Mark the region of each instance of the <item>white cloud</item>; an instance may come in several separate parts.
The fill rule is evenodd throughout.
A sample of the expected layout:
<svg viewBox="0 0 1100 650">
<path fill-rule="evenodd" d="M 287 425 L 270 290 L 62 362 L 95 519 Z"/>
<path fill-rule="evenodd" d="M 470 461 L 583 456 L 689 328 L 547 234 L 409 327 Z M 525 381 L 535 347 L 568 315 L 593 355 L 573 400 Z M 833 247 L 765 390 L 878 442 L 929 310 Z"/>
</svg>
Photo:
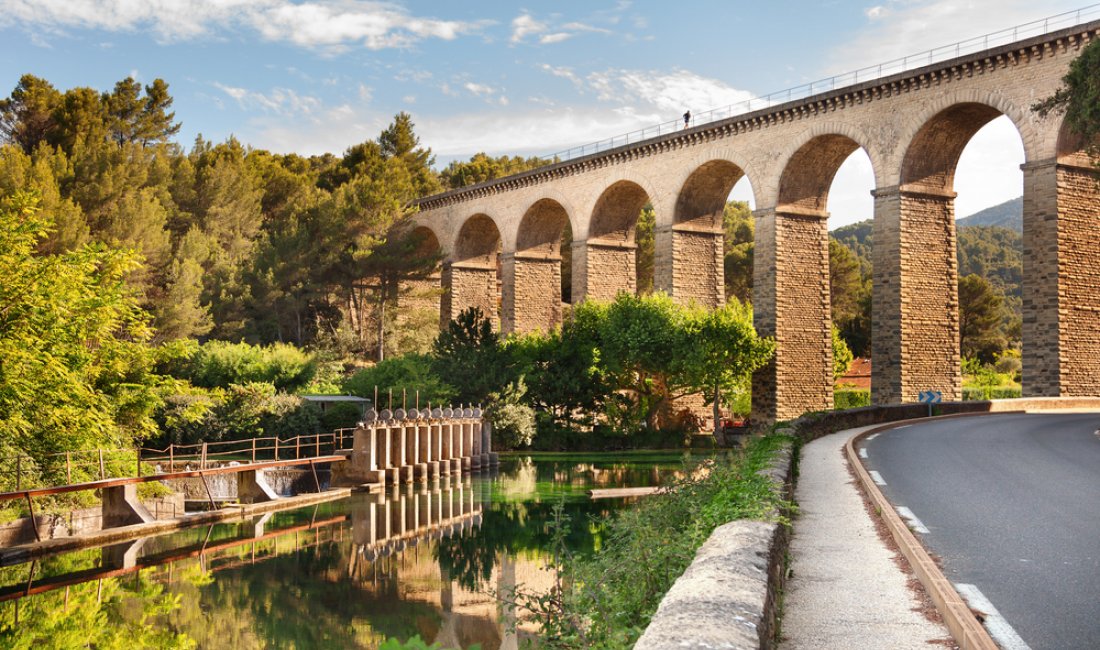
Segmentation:
<svg viewBox="0 0 1100 650">
<path fill-rule="evenodd" d="M 686 109 L 698 114 L 704 111 L 741 103 L 753 97 L 752 93 L 734 88 L 721 81 L 704 77 L 683 69 L 669 72 L 612 69 L 590 74 L 586 79 L 590 87 L 596 91 L 600 100 L 606 102 L 619 102 L 628 105 L 647 104 L 658 111 L 666 120 L 679 115 Z"/>
<path fill-rule="evenodd" d="M 218 83 L 213 83 L 214 86 L 236 101 L 239 107 L 245 110 L 258 110 L 263 113 L 287 117 L 299 116 L 306 117 L 316 116 L 321 110 L 323 105 L 320 99 L 307 95 L 302 95 L 291 89 L 285 88 L 274 88 L 268 94 Z"/>
<path fill-rule="evenodd" d="M 427 38 L 451 40 L 461 35 L 478 32 L 491 21 L 451 21 L 413 16 L 404 8 L 394 4 L 372 0 L 313 0 L 299 3 L 291 0 L 194 0 L 187 2 L 166 0 L 0 0 L 0 25 L 21 25 L 30 29 L 57 33 L 69 29 L 96 29 L 114 32 L 152 31 L 160 41 L 171 42 L 207 37 L 237 28 L 246 28 L 258 33 L 266 40 L 291 43 L 307 48 L 339 52 L 358 45 L 374 50 L 408 45 Z"/>
<path fill-rule="evenodd" d="M 493 94 L 495 92 L 493 88 L 487 85 L 470 82 L 463 83 L 464 88 L 475 95 L 481 96 Z"/>
<path fill-rule="evenodd" d="M 513 32 L 509 41 L 514 44 L 522 42 L 526 36 L 539 34 L 544 32 L 548 29 L 546 24 L 535 19 L 530 14 L 521 14 L 512 21 Z"/>
<path fill-rule="evenodd" d="M 544 35 L 539 40 L 540 44 L 552 44 L 562 42 L 571 38 L 574 34 L 566 32 L 558 32 Z"/>
<path fill-rule="evenodd" d="M 1047 0 L 1042 3 L 1025 0 L 888 0 L 864 10 L 868 23 L 853 35 L 844 39 L 825 59 L 825 75 L 838 74 L 912 55 L 1041 19 L 1079 7 L 1077 0 Z"/>
<path fill-rule="evenodd" d="M 585 32 L 589 33 L 608 34 L 614 33 L 609 29 L 578 21 L 569 22 L 556 27 L 547 22 L 538 20 L 528 13 L 524 13 L 512 20 L 512 32 L 510 41 L 513 45 L 521 43 L 529 36 L 538 36 L 538 43 L 544 45 L 560 43 L 574 37 L 579 33 Z"/>
</svg>

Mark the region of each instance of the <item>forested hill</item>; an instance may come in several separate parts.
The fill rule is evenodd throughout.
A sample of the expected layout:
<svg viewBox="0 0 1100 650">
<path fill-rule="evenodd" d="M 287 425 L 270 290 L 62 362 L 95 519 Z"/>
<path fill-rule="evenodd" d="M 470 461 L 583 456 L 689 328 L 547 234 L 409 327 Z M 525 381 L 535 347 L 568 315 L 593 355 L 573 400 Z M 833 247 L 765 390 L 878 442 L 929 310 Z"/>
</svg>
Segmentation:
<svg viewBox="0 0 1100 650">
<path fill-rule="evenodd" d="M 978 226 L 997 226 L 1009 229 L 1022 234 L 1022 196 L 982 210 L 964 218 L 958 219 L 956 223 L 958 228 Z"/>
<path fill-rule="evenodd" d="M 1020 296 L 1022 276 L 1022 243 L 1019 229 L 969 222 L 975 218 L 986 219 L 986 214 L 1014 202 L 1010 201 L 957 222 L 958 228 L 957 245 L 959 264 L 959 278 L 973 273 L 986 278 L 1009 296 Z M 853 252 L 860 260 L 862 269 L 870 269 L 872 257 L 872 220 L 866 220 L 835 229 L 830 235 Z"/>
</svg>

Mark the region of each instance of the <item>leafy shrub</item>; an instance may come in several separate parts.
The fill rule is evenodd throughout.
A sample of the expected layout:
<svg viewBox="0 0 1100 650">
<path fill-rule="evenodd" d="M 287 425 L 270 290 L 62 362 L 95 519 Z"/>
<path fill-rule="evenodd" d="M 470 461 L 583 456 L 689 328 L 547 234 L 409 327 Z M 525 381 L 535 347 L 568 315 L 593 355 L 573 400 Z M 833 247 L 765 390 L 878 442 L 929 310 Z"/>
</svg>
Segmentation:
<svg viewBox="0 0 1100 650">
<path fill-rule="evenodd" d="M 166 362 L 166 372 L 175 377 L 189 380 L 195 386 L 207 388 L 227 388 L 233 384 L 242 385 L 252 383 L 271 383 L 278 391 L 295 392 L 309 385 L 317 371 L 317 362 L 313 356 L 289 344 L 276 344 L 265 347 L 219 341 L 210 341 L 200 346 L 196 344 L 182 344 L 175 357 Z"/>
<path fill-rule="evenodd" d="M 520 404 L 502 404 L 491 409 L 487 414 L 492 425 L 493 443 L 494 448 L 508 450 L 531 446 L 535 437 L 536 431 L 534 410 L 528 406 Z"/>
<path fill-rule="evenodd" d="M 995 399 L 1004 399 L 1019 398 L 1022 394 L 1021 388 L 1014 386 L 972 386 L 963 388 L 963 395 L 962 399 L 966 401 L 975 401 Z"/>
<path fill-rule="evenodd" d="M 242 385 L 232 385 L 227 389 L 206 390 L 189 387 L 177 394 L 167 397 L 157 417 L 161 432 L 159 444 L 210 442 L 268 436 L 290 437 L 317 433 L 324 430 L 319 409 L 296 396 L 277 392 L 271 383 L 251 383 Z"/>
<path fill-rule="evenodd" d="M 388 394 L 392 389 L 396 405 L 400 405 L 402 390 L 406 391 L 410 408 L 414 406 L 415 396 L 418 390 L 421 408 L 428 404 L 443 405 L 449 403 L 455 393 L 453 388 L 445 382 L 433 371 L 431 359 L 424 355 L 410 354 L 391 358 L 358 372 L 343 382 L 343 389 L 345 393 L 373 399 L 376 386 L 382 407 L 387 406 Z"/>
<path fill-rule="evenodd" d="M 834 408 L 840 410 L 870 406 L 871 402 L 870 397 L 870 391 L 865 389 L 838 389 L 834 391 Z"/>
</svg>

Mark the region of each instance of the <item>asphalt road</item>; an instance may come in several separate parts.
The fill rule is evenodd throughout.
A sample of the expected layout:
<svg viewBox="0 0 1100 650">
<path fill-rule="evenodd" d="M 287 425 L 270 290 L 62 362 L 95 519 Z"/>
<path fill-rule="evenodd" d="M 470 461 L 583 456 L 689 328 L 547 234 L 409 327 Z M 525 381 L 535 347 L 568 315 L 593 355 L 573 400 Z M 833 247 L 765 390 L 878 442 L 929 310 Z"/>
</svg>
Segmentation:
<svg viewBox="0 0 1100 650">
<path fill-rule="evenodd" d="M 917 533 L 929 551 L 940 558 L 946 575 L 953 583 L 975 585 L 1019 636 L 1014 641 L 1009 630 L 1001 647 L 1019 647 L 1020 638 L 1033 650 L 1100 650 L 1100 440 L 1095 433 L 1100 427 L 1100 414 L 1010 414 L 948 419 L 891 430 L 863 442 L 868 470 L 876 470 L 886 484 L 879 486 L 895 506 L 909 509 L 927 532 Z"/>
</svg>

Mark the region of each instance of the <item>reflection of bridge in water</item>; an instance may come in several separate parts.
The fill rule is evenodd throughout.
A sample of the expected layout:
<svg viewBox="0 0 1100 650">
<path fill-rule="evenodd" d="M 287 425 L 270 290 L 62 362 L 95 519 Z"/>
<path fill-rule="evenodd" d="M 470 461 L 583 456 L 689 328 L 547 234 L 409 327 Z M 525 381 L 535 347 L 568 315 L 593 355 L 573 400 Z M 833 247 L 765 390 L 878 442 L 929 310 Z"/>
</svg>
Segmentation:
<svg viewBox="0 0 1100 650">
<path fill-rule="evenodd" d="M 446 480 L 394 488 L 383 492 L 357 495 L 347 500 L 348 512 L 335 516 L 318 517 L 322 505 L 315 505 L 304 524 L 299 516 L 289 525 L 277 526 L 280 516 L 292 512 L 304 516 L 303 508 L 269 512 L 240 522 L 223 522 L 183 532 L 175 532 L 102 547 L 99 565 L 58 575 L 38 575 L 50 556 L 29 561 L 26 577 L 18 583 L 0 586 L 0 602 L 21 599 L 81 584 L 153 570 L 170 582 L 175 564 L 184 561 L 197 561 L 203 571 L 213 572 L 266 561 L 323 545 L 351 542 L 352 548 L 347 575 L 354 573 L 357 564 L 393 554 L 424 540 L 436 540 L 481 527 L 484 497 L 469 480 L 456 475 Z M 223 539 L 215 532 L 236 527 L 237 534 Z M 172 540 L 185 535 L 189 543 L 171 545 Z"/>
</svg>

